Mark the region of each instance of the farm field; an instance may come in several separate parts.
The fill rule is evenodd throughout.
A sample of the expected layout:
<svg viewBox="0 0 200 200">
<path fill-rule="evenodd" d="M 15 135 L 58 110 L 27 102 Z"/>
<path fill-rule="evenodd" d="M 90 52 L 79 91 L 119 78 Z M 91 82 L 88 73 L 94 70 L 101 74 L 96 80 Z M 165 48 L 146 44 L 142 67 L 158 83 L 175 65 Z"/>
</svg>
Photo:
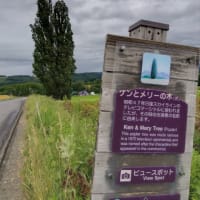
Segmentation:
<svg viewBox="0 0 200 200">
<path fill-rule="evenodd" d="M 78 200 L 90 200 L 90 191 L 92 178 L 93 158 L 95 147 L 96 136 L 98 116 L 99 100 L 99 96 L 74 96 L 71 101 L 56 101 L 48 97 L 34 95 L 29 97 L 26 104 L 26 109 L 25 113 L 27 121 L 25 146 L 24 153 L 24 168 L 22 173 L 24 182 L 24 189 L 27 200 L 38 199 L 44 200 L 49 199 L 55 200 L 59 199 Z M 194 150 L 192 164 L 190 191 L 190 200 L 200 200 L 200 117 L 199 113 L 200 109 L 200 98 L 197 99 L 197 114 L 194 144 Z M 200 96 L 200 92 L 198 92 L 198 96 Z"/>
<path fill-rule="evenodd" d="M 6 95 L 0 95 L 0 101 L 3 100 L 7 100 L 13 97 Z"/>
</svg>

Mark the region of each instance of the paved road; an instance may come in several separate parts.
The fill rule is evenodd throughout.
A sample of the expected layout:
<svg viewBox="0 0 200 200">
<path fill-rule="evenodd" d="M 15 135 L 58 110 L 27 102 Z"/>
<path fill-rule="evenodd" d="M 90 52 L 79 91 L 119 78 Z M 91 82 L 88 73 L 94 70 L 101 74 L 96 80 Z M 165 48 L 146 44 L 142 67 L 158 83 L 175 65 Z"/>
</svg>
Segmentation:
<svg viewBox="0 0 200 200">
<path fill-rule="evenodd" d="M 17 121 L 17 125 L 16 127 L 12 133 L 12 136 L 9 142 L 8 149 L 7 147 L 6 153 L 0 167 L 0 200 L 25 200 L 25 198 L 23 194 L 22 179 L 21 175 L 23 164 L 23 150 L 25 134 L 24 128 L 25 122 L 25 117 L 22 115 L 19 121 L 14 120 L 16 121 L 12 124 L 13 129 L 14 128 Z M 0 113 L 1 119 L 3 123 L 1 127 L 5 127 L 6 129 L 7 124 L 8 124 L 12 123 L 12 119 L 14 119 L 19 112 L 18 112 L 23 102 L 23 99 L 15 101 L 14 101 L 1 104 L 0 102 Z M 3 105 L 9 107 L 7 108 L 2 108 Z M 10 122 L 6 122 L 6 125 L 4 119 L 6 119 Z M 9 128 L 5 130 L 7 130 L 11 127 L 7 128 Z M 9 120 L 8 118 L 9 115 Z"/>
<path fill-rule="evenodd" d="M 5 146 L 6 144 L 7 146 L 8 139 L 11 135 L 12 129 L 13 129 L 15 125 L 16 119 L 25 100 L 25 98 L 21 98 L 12 100 L 4 101 L 0 101 L 0 161 L 1 163 L 2 155 L 3 150 L 4 152 Z"/>
</svg>

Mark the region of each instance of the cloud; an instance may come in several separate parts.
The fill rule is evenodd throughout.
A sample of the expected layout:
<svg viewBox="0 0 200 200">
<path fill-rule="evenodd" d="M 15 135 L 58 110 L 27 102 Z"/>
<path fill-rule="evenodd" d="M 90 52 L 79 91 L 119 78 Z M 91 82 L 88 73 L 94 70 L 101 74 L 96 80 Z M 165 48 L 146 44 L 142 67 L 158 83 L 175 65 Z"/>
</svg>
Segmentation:
<svg viewBox="0 0 200 200">
<path fill-rule="evenodd" d="M 76 67 L 78 67 L 77 72 L 95 71 L 102 71 L 105 42 L 106 34 L 108 33 L 126 36 L 128 36 L 128 27 L 140 19 L 144 19 L 166 23 L 170 24 L 170 30 L 168 34 L 168 40 L 169 42 L 200 47 L 200 28 L 199 24 L 200 18 L 200 4 L 199 0 L 166 0 L 168 1 L 159 0 L 77 0 L 65 1 L 69 9 L 69 14 L 73 32 L 74 34 Z M 31 31 L 28 24 L 34 23 L 35 16 L 37 9 L 36 4 L 37 0 L 25 0 L 5 1 L 1 0 L 0 15 L 0 30 L 1 34 L 0 43 L 0 74 L 22 74 L 27 73 L 31 74 L 32 68 L 32 53 L 34 49 L 34 44 L 31 37 Z"/>
<path fill-rule="evenodd" d="M 31 75 L 32 73 L 32 68 L 30 67 L 32 62 L 31 60 L 14 59 L 11 59 L 10 58 L 6 59 L 0 60 L 0 75 Z"/>
<path fill-rule="evenodd" d="M 199 0 L 194 0 L 190 1 L 184 0 L 180 1 L 176 0 L 170 0 L 166 1 L 160 0 L 114 0 L 116 1 L 110 0 L 104 1 L 100 0 L 92 1 L 94 0 L 81 1 L 82 5 L 77 7 L 79 1 L 74 0 L 68 3 L 70 10 L 70 15 L 72 22 L 72 27 L 74 32 L 75 38 L 77 63 L 80 64 L 78 69 L 81 71 L 92 71 L 91 63 L 90 61 L 96 58 L 99 71 L 102 71 L 103 53 L 105 41 L 105 34 L 110 33 L 127 36 L 128 34 L 128 27 L 140 19 L 144 19 L 166 23 L 170 23 L 170 29 L 168 36 L 169 42 L 184 44 L 185 45 L 200 46 L 199 39 L 200 41 L 200 25 L 199 27 L 200 14 L 199 10 L 200 6 Z M 81 66 L 81 61 L 83 58 L 88 61 L 88 68 L 85 64 Z M 97 51 L 94 55 L 93 51 Z"/>
<path fill-rule="evenodd" d="M 16 0 L 14 1 L 1 1 L 0 13 L 0 24 L 1 22 L 0 30 L 1 34 L 0 41 L 0 74 L 12 75 L 17 74 L 32 74 L 32 62 L 33 42 L 31 38 L 31 32 L 29 26 L 29 24 L 33 22 L 34 17 L 36 8 L 34 1 Z"/>
</svg>

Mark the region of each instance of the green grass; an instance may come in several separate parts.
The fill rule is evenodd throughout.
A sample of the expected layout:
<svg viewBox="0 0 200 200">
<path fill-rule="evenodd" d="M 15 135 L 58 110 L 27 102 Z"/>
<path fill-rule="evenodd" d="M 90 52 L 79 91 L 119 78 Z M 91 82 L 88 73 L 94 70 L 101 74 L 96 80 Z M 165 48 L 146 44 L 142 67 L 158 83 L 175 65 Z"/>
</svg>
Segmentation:
<svg viewBox="0 0 200 200">
<path fill-rule="evenodd" d="M 92 176 L 93 160 L 95 145 L 97 125 L 99 96 L 74 96 L 71 101 L 56 101 L 50 98 L 42 96 L 32 96 L 28 98 L 26 105 L 27 130 L 26 140 L 26 144 L 24 152 L 25 159 L 23 172 L 24 184 L 24 188 L 27 200 L 89 200 Z M 197 102 L 197 109 L 196 128 L 194 140 L 194 147 L 195 149 L 193 154 L 192 165 L 190 189 L 190 200 L 200 200 L 200 135 L 200 119 L 199 115 L 200 107 L 200 99 Z M 198 91 L 198 96 L 200 96 L 200 92 Z"/>
<path fill-rule="evenodd" d="M 194 137 L 194 141 L 193 148 L 194 146 L 192 161 L 191 171 L 190 186 L 190 195 L 189 200 L 199 200 L 200 198 L 200 113 L 200 90 L 198 90 L 197 92 L 197 96 L 196 117 L 195 130 Z"/>
<path fill-rule="evenodd" d="M 73 96 L 72 99 L 73 104 L 74 103 L 85 102 L 89 103 L 90 102 L 94 102 L 94 103 L 98 101 L 99 101 L 99 95 L 96 95 L 92 96 L 80 96 L 82 97 L 78 96 Z"/>
<path fill-rule="evenodd" d="M 195 150 L 193 152 L 192 162 L 191 173 L 190 190 L 190 195 L 189 200 L 199 200 L 200 198 L 200 153 Z"/>
<path fill-rule="evenodd" d="M 25 159 L 23 173 L 25 193 L 27 200 L 78 200 L 89 199 L 89 197 L 93 164 L 93 157 L 95 146 L 98 111 L 98 96 L 82 97 L 75 97 L 70 101 L 56 101 L 50 98 L 41 96 L 32 96 L 27 99 L 26 108 L 27 127 L 26 130 L 26 143 L 24 151 Z"/>
</svg>

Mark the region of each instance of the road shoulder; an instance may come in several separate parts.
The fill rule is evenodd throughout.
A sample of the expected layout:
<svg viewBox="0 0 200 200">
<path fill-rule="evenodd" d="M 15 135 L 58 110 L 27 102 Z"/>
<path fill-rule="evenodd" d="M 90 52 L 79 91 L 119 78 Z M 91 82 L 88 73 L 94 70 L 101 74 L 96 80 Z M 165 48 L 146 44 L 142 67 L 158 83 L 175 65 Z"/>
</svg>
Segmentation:
<svg viewBox="0 0 200 200">
<path fill-rule="evenodd" d="M 4 159 L 0 170 L 0 199 L 3 200 L 22 200 L 24 199 L 22 189 L 22 183 L 20 175 L 20 172 L 22 168 L 23 162 L 23 151 L 24 133 L 25 135 L 24 126 L 24 115 L 22 115 L 16 128 L 11 140 Z"/>
</svg>

